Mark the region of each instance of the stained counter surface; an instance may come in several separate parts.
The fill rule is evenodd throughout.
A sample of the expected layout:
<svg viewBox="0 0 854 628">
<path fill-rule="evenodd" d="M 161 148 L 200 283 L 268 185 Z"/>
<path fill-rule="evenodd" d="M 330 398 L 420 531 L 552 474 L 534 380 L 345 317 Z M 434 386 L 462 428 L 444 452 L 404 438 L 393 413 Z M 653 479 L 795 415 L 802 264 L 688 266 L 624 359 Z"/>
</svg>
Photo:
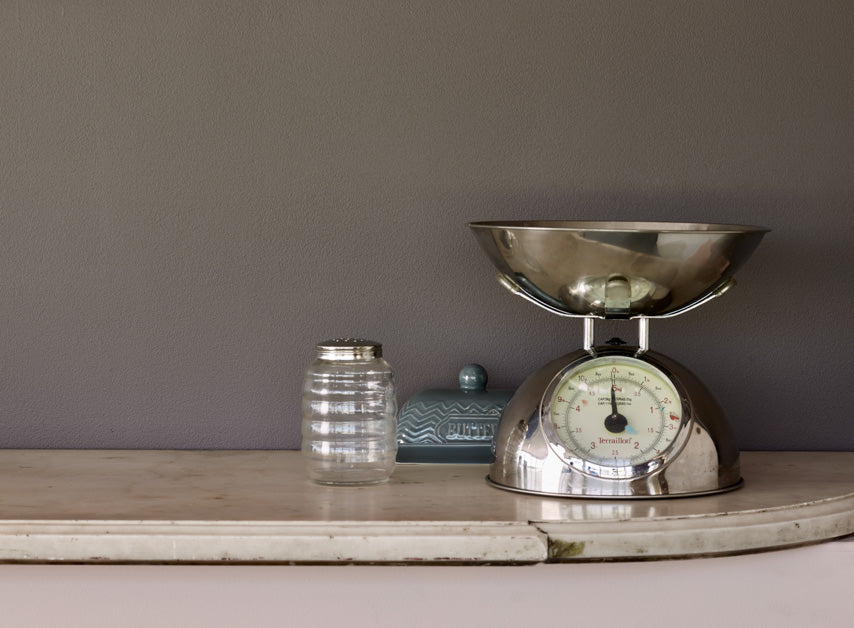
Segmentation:
<svg viewBox="0 0 854 628">
<path fill-rule="evenodd" d="M 388 484 L 363 487 L 325 487 L 307 481 L 298 451 L 184 451 L 0 450 L 0 562 L 214 563 L 446 563 L 479 564 L 654 559 L 731 554 L 784 548 L 841 538 L 854 533 L 854 452 L 747 452 L 742 454 L 743 489 L 711 496 L 647 500 L 597 500 L 541 497 L 499 490 L 486 484 L 487 465 L 399 464 Z"/>
</svg>

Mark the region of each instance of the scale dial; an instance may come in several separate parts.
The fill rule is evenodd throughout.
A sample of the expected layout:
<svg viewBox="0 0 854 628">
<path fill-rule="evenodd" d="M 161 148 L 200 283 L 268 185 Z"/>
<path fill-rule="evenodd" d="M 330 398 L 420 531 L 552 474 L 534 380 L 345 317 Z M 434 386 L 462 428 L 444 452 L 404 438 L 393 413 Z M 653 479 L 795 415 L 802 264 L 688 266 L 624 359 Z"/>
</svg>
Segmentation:
<svg viewBox="0 0 854 628">
<path fill-rule="evenodd" d="M 679 451 L 685 439 L 691 412 L 686 412 L 676 383 L 657 367 L 643 360 L 627 356 L 604 356 L 583 359 L 567 367 L 554 379 L 543 397 L 542 424 L 549 442 L 561 458 L 575 468 L 587 474 L 607 478 L 630 478 L 642 476 L 658 468 Z"/>
</svg>

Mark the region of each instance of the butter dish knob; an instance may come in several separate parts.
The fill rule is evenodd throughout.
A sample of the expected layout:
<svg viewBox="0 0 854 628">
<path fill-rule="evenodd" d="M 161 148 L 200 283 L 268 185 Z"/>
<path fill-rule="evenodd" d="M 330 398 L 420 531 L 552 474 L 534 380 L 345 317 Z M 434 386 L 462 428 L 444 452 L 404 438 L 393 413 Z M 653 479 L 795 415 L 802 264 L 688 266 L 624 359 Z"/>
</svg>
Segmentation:
<svg viewBox="0 0 854 628">
<path fill-rule="evenodd" d="M 485 390 L 488 378 L 487 373 L 485 368 L 479 364 L 473 363 L 464 366 L 461 370 L 459 376 L 459 382 L 461 390 L 470 391 L 480 391 Z"/>
</svg>

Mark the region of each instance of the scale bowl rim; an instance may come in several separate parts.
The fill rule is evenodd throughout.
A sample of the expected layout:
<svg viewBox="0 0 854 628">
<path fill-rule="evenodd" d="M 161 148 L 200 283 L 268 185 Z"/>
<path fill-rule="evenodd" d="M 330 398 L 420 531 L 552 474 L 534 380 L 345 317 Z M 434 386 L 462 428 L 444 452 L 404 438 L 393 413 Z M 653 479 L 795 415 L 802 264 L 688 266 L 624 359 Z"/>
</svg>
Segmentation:
<svg viewBox="0 0 854 628">
<path fill-rule="evenodd" d="M 591 232 L 590 231 L 623 233 L 696 233 L 700 234 L 721 233 L 766 233 L 772 230 L 762 226 L 726 223 L 683 222 L 669 221 L 586 221 L 564 220 L 491 220 L 468 222 L 470 229 L 511 229 Z"/>
</svg>

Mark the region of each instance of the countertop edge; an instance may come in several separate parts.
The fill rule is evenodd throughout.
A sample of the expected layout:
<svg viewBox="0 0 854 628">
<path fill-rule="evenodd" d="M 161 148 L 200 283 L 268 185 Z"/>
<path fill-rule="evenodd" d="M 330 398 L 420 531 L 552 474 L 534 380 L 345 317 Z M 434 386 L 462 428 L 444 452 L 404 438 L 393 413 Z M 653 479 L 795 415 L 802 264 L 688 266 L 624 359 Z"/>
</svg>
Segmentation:
<svg viewBox="0 0 854 628">
<path fill-rule="evenodd" d="M 675 518 L 662 520 L 610 522 L 552 522 L 534 523 L 549 539 L 549 561 L 568 561 L 630 559 L 634 557 L 639 560 L 724 555 L 793 547 L 846 537 L 854 533 L 854 493 L 837 498 L 824 500 L 787 509 L 779 508 L 695 517 Z"/>
<path fill-rule="evenodd" d="M 7 521 L 0 524 L 0 562 L 135 563 L 231 563 L 320 564 L 324 563 L 457 564 L 518 564 L 543 562 L 547 559 L 548 541 L 546 535 L 534 526 L 516 523 L 466 522 L 344 522 L 150 521 Z"/>
</svg>

